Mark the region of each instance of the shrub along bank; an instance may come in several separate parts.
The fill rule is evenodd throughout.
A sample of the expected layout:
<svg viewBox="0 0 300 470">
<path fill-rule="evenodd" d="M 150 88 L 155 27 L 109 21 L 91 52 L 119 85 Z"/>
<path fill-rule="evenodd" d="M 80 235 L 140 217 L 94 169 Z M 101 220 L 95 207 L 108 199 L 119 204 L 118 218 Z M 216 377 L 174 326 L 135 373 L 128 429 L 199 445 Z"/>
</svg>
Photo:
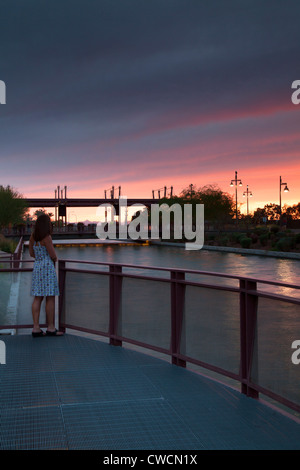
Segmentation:
<svg viewBox="0 0 300 470">
<path fill-rule="evenodd" d="M 10 239 L 5 238 L 1 233 L 0 236 L 0 251 L 6 252 L 9 253 L 14 253 L 15 250 L 17 245 L 17 241 Z"/>
<path fill-rule="evenodd" d="M 295 233 L 289 230 L 281 231 L 279 226 L 271 226 L 270 228 L 266 227 L 259 227 L 241 232 L 237 231 L 236 232 L 206 233 L 205 236 L 205 244 L 209 246 L 214 246 L 233 247 L 238 248 L 264 250 L 286 252 L 300 252 L 300 233 Z"/>
</svg>

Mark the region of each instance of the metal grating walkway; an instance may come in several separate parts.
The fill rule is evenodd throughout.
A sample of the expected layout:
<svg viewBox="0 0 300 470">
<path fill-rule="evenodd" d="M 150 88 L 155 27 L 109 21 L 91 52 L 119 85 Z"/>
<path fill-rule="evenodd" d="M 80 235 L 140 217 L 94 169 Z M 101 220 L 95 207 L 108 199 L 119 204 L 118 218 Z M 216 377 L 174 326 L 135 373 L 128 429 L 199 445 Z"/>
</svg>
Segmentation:
<svg viewBox="0 0 300 470">
<path fill-rule="evenodd" d="M 278 449 L 300 449 L 300 424 L 257 401 L 246 397 L 234 390 L 190 371 L 172 365 L 162 360 L 125 348 L 111 346 L 100 341 L 68 334 L 60 338 L 34 338 L 25 334 L 17 336 L 0 336 L 6 344 L 6 365 L 0 364 L 0 450 L 77 449 L 136 450 L 140 449 L 169 450 Z"/>
</svg>

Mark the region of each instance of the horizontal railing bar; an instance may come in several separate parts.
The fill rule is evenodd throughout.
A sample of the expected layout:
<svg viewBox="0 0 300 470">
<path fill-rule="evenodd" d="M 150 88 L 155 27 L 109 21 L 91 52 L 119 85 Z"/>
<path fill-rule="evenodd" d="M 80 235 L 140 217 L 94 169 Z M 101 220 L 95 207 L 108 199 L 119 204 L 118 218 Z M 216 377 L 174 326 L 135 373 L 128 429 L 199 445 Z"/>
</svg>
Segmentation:
<svg viewBox="0 0 300 470">
<path fill-rule="evenodd" d="M 223 273 L 205 272 L 206 271 L 189 270 L 177 268 L 168 268 L 149 266 L 132 265 L 119 263 L 113 263 L 97 262 L 77 260 L 63 259 L 59 261 L 67 262 L 84 264 L 89 264 L 103 266 L 112 266 L 123 267 L 133 269 L 147 270 L 151 270 L 167 272 L 179 272 L 193 274 L 202 275 L 206 275 L 225 278 L 229 278 L 238 280 L 243 278 L 236 276 Z M 66 267 L 66 270 L 73 268 Z M 79 272 L 83 270 L 78 269 Z M 92 272 L 98 272 L 97 270 Z M 244 278 L 247 280 L 250 278 Z"/>
<path fill-rule="evenodd" d="M 65 259 L 59 259 L 59 261 L 72 263 L 83 264 L 89 264 L 103 266 L 113 266 L 124 267 L 133 269 L 148 270 L 153 270 L 167 272 L 177 272 L 186 273 L 203 276 L 207 276 L 225 278 L 236 280 L 243 280 L 277 286 L 295 289 L 300 289 L 300 285 L 293 284 L 289 283 L 285 283 L 277 281 L 272 281 L 264 279 L 241 276 L 234 275 L 223 273 L 212 272 L 170 267 L 170 268 L 150 266 L 143 266 L 128 264 L 106 262 L 90 261 L 79 260 Z M 34 268 L 8 268 L 8 271 L 14 272 L 33 269 Z M 32 260 L 21 260 L 20 263 L 33 263 L 34 259 Z M 0 260 L 0 263 L 11 263 L 11 260 Z M 1 268 L 0 272 L 7 272 L 7 268 Z M 68 269 L 75 269 L 73 268 L 65 268 Z M 79 269 L 78 269 L 78 271 L 84 271 Z"/>
<path fill-rule="evenodd" d="M 227 291 L 239 293 L 242 292 L 242 291 L 243 290 L 238 287 L 230 286 L 223 286 L 216 284 L 209 284 L 201 282 L 192 281 L 188 280 L 182 280 L 170 279 L 169 281 L 173 283 L 186 285 L 188 286 L 201 287 L 214 289 Z"/>
<path fill-rule="evenodd" d="M 207 363 L 203 361 L 201 361 L 195 358 L 181 354 L 175 354 L 174 356 L 185 361 L 199 366 L 212 371 L 221 375 L 223 375 L 241 382 L 241 378 L 240 374 L 237 374 L 228 370 Z"/>
<path fill-rule="evenodd" d="M 247 293 L 259 297 L 266 297 L 271 299 L 280 300 L 297 304 L 300 304 L 300 299 L 295 298 L 288 296 L 253 290 L 249 290 L 245 288 L 236 287 L 232 286 L 222 286 L 218 284 L 211 284 L 198 282 L 185 279 L 186 280 L 180 280 L 169 278 L 154 277 L 142 275 L 125 273 L 123 272 L 96 271 L 92 270 L 87 270 L 72 268 L 65 267 L 60 269 L 64 270 L 62 271 L 68 272 L 90 274 L 112 276 L 137 279 L 140 280 L 146 280 L 158 282 L 173 283 L 182 284 L 188 286 L 200 287 L 237 293 Z"/>
<path fill-rule="evenodd" d="M 136 340 L 126 337 L 118 335 L 110 335 L 111 338 L 117 340 L 129 343 L 147 349 L 155 350 L 157 352 L 162 353 L 167 355 L 171 355 L 171 353 L 170 349 L 168 349 L 153 345 Z"/>
<path fill-rule="evenodd" d="M 184 280 L 186 281 L 178 280 L 170 280 L 170 282 L 172 282 L 189 286 L 198 287 L 202 287 L 207 288 L 220 290 L 233 292 L 238 293 L 242 292 L 240 291 L 242 290 L 237 287 L 226 286 L 222 286 L 215 284 L 198 283 L 194 281 Z"/>
<path fill-rule="evenodd" d="M 299 304 L 300 306 L 300 298 L 293 297 L 280 294 L 274 294 L 270 292 L 254 290 L 248 290 L 247 293 L 254 296 L 268 298 L 280 301 L 283 301 L 293 303 L 298 305 Z M 241 292 L 243 291 L 241 288 Z"/>
<path fill-rule="evenodd" d="M 146 266 L 118 263 L 103 262 L 91 261 L 75 260 L 65 259 L 61 259 L 60 261 L 73 263 L 101 265 L 112 266 L 125 267 L 134 269 L 151 270 L 170 272 L 177 272 L 209 276 L 216 277 L 228 278 L 238 280 L 244 280 L 254 282 L 274 285 L 278 286 L 291 288 L 300 289 L 300 285 L 293 284 L 276 281 L 272 281 L 264 279 L 233 275 L 225 273 L 221 273 L 206 271 L 202 271 L 182 268 L 164 267 Z"/>
<path fill-rule="evenodd" d="M 106 332 L 83 327 L 76 326 L 71 324 L 61 322 L 60 325 L 63 328 L 73 329 L 74 330 L 86 333 L 95 334 L 100 336 L 109 337 L 109 334 Z"/>
<path fill-rule="evenodd" d="M 33 268 L 4 268 L 0 268 L 0 273 L 3 272 L 16 272 L 14 273 L 21 272 L 32 272 L 33 270 Z"/>
<path fill-rule="evenodd" d="M 295 411 L 300 412 L 300 405 L 285 398 L 280 395 L 265 388 L 256 384 L 253 384 L 252 382 L 248 382 L 250 383 L 252 388 L 255 388 L 258 392 L 263 394 L 287 407 L 292 409 Z"/>
<path fill-rule="evenodd" d="M 59 268 L 63 271 L 67 272 L 80 273 L 88 274 L 103 275 L 108 275 L 108 276 L 113 273 L 109 272 L 110 271 L 99 271 L 84 269 L 80 269 L 64 267 Z"/>
<path fill-rule="evenodd" d="M 20 264 L 23 263 L 34 263 L 34 259 L 30 260 L 25 260 L 21 259 L 23 260 L 17 260 Z M 4 259 L 0 258 L 0 265 L 2 262 L 7 263 L 11 263 L 11 260 Z"/>
<path fill-rule="evenodd" d="M 4 325 L 0 325 L 0 330 L 5 329 L 32 329 L 32 323 L 30 324 L 20 324 Z M 47 327 L 47 324 L 40 324 L 40 327 L 44 328 Z"/>
<path fill-rule="evenodd" d="M 85 270 L 80 270 L 82 269 L 77 270 L 73 268 L 62 268 L 62 270 L 66 272 L 70 272 L 90 274 L 103 275 L 120 277 L 131 278 L 141 280 L 146 280 L 160 282 L 165 282 L 170 284 L 178 282 L 179 283 L 192 286 L 203 287 L 234 292 L 240 293 L 240 289 L 237 287 L 224 286 L 202 283 L 198 283 L 193 281 L 185 280 L 180 280 L 178 281 L 174 279 L 168 278 L 154 277 L 142 275 L 125 273 L 123 272 L 119 273 L 101 271 Z"/>
<path fill-rule="evenodd" d="M 300 285 L 292 284 L 288 283 L 284 283 L 277 281 L 264 280 L 260 279 L 250 278 L 240 278 L 243 280 L 247 280 L 252 282 L 256 282 L 259 284 L 266 284 L 273 285 L 277 287 L 291 288 L 294 289 L 300 289 Z"/>
<path fill-rule="evenodd" d="M 142 347 L 146 349 L 150 349 L 162 353 L 169 355 L 171 354 L 170 350 L 153 345 L 136 340 L 126 337 L 118 335 L 111 335 L 107 332 L 104 332 L 99 330 L 89 329 L 84 327 L 80 327 L 70 324 L 61 322 L 61 327 L 64 328 L 73 329 L 77 331 L 88 333 L 111 338 L 112 339 L 122 341 Z"/>
</svg>

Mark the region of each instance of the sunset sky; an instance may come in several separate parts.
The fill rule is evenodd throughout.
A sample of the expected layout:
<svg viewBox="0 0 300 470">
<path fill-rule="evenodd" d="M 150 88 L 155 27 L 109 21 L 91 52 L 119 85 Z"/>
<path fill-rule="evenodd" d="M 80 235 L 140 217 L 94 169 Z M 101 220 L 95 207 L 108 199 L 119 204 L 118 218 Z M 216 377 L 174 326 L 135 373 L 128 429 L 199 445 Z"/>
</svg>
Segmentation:
<svg viewBox="0 0 300 470">
<path fill-rule="evenodd" d="M 104 197 L 104 189 L 121 186 L 122 194 L 128 197 L 152 197 L 152 191 L 166 186 L 178 194 L 191 183 L 198 187 L 214 184 L 230 194 L 235 194 L 229 183 L 237 172 L 244 185 L 238 191 L 239 202 L 247 202 L 242 196 L 248 185 L 253 194 L 250 203 L 250 211 L 269 202 L 279 203 L 279 176 L 289 185 L 289 193 L 282 193 L 282 203 L 290 205 L 300 202 L 300 105 L 292 103 L 292 82 L 300 79 L 300 0 L 52 0 L 0 0 L 0 79 L 6 83 L 6 105 L 0 105 L 0 184 L 12 186 L 25 197 L 53 197 L 57 185 L 68 187 L 68 197 Z M 84 213 L 77 211 L 80 217 L 92 219 L 96 209 L 85 209 Z"/>
</svg>

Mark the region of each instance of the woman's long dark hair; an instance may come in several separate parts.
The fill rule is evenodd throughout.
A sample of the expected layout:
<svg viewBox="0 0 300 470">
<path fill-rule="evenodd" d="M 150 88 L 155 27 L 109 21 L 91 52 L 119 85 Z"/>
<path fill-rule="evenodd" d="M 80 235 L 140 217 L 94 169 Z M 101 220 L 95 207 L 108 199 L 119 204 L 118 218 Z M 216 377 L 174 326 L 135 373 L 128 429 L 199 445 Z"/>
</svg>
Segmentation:
<svg viewBox="0 0 300 470">
<path fill-rule="evenodd" d="M 51 235 L 52 233 L 52 226 L 50 217 L 46 214 L 43 214 L 38 217 L 36 221 L 35 226 L 33 233 L 33 237 L 35 241 L 40 241 L 44 239 L 47 235 Z"/>
</svg>

